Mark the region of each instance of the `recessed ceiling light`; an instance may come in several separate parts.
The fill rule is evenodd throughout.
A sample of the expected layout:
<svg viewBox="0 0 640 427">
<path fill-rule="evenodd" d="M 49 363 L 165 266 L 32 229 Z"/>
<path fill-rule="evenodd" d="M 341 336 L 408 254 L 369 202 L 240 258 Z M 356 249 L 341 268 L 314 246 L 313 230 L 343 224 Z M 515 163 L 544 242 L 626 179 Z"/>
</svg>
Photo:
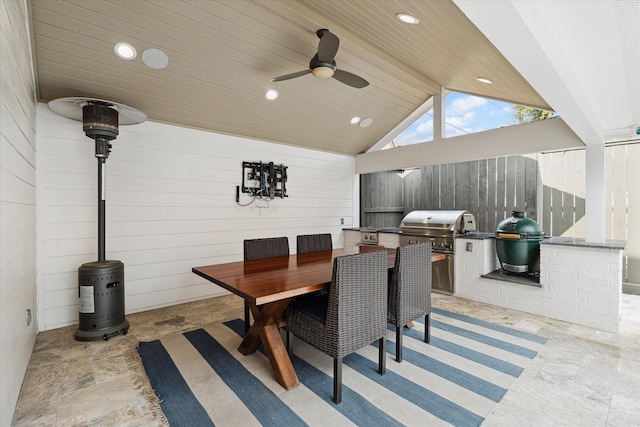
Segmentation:
<svg viewBox="0 0 640 427">
<path fill-rule="evenodd" d="M 362 120 L 359 125 L 361 128 L 365 128 L 371 125 L 373 121 L 373 119 L 371 118 L 366 118 Z"/>
<path fill-rule="evenodd" d="M 265 99 L 270 100 L 275 100 L 279 97 L 279 93 L 277 90 L 271 89 L 269 90 L 267 90 L 265 94 Z"/>
<path fill-rule="evenodd" d="M 352 118 L 351 117 L 350 123 L 352 124 L 356 124 L 360 122 L 361 118 L 356 116 Z"/>
<path fill-rule="evenodd" d="M 487 78 L 481 77 L 477 77 L 477 81 L 481 82 L 482 83 L 489 84 L 493 84 L 493 81 Z"/>
<path fill-rule="evenodd" d="M 137 55 L 137 51 L 134 47 L 127 43 L 117 43 L 114 47 L 115 53 L 121 58 L 126 60 L 130 60 L 134 59 Z"/>
<path fill-rule="evenodd" d="M 403 13 L 397 13 L 396 16 L 398 19 L 405 23 L 412 24 L 414 25 L 419 23 L 419 20 L 415 17 L 409 14 Z"/>
<path fill-rule="evenodd" d="M 162 51 L 158 49 L 153 48 L 151 49 L 146 49 L 142 54 L 142 61 L 149 67 L 155 69 L 163 69 L 167 66 L 169 61 L 167 55 Z"/>
</svg>

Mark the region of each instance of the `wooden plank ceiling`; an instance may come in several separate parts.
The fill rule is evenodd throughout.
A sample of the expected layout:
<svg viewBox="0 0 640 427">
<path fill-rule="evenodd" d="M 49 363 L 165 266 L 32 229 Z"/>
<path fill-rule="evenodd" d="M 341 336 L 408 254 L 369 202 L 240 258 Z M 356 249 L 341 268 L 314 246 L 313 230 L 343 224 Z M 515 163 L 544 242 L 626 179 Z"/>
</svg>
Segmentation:
<svg viewBox="0 0 640 427">
<path fill-rule="evenodd" d="M 167 0 L 30 0 L 39 101 L 45 102 L 62 97 L 83 96 L 110 100 L 137 108 L 154 121 L 350 155 L 364 152 L 444 86 L 448 89 L 549 109 L 548 105 L 451 1 L 374 0 L 327 1 L 259 0 L 255 1 Z M 356 74 L 369 81 L 370 85 L 362 89 L 351 88 L 334 79 L 320 79 L 309 75 L 272 84 L 271 77 L 306 69 L 319 46 L 315 31 L 326 27 L 340 38 L 340 47 L 335 59 L 339 68 Z M 161 70 L 149 68 L 142 62 L 141 53 L 150 48 L 161 49 L 170 57 L 168 66 Z M 114 44 L 127 41 L 137 49 L 138 56 L 129 62 L 114 55 Z M 417 26 L 401 23 L 395 16 L 398 12 L 411 13 L 421 21 Z M 373 119 L 372 125 L 364 129 L 348 122 L 354 116 Z M 265 90 L 274 88 L 280 92 L 280 99 L 271 102 L 264 99 Z M 477 76 L 493 79 L 493 85 L 478 83 Z"/>
</svg>

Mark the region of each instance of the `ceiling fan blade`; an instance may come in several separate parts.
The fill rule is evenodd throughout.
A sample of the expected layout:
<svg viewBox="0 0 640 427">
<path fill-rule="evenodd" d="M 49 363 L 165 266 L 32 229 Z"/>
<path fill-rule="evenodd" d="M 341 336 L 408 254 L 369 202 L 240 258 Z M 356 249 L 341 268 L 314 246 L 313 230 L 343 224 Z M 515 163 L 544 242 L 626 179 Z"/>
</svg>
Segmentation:
<svg viewBox="0 0 640 427">
<path fill-rule="evenodd" d="M 291 79 L 303 76 L 312 72 L 308 69 L 284 75 L 272 78 L 270 82 L 277 82 Z"/>
<path fill-rule="evenodd" d="M 332 62 L 339 48 L 339 38 L 329 31 L 325 30 L 319 42 L 317 54 L 319 61 L 328 63 Z"/>
<path fill-rule="evenodd" d="M 369 85 L 368 81 L 352 73 L 342 70 L 336 69 L 332 77 L 343 83 L 349 86 L 356 88 L 363 88 Z"/>
</svg>

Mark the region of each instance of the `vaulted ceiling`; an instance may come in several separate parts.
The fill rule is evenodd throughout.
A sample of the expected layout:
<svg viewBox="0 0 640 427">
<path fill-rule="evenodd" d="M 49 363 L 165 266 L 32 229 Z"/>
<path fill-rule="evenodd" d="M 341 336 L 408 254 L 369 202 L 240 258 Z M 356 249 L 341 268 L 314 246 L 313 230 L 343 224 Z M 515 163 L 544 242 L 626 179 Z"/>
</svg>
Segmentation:
<svg viewBox="0 0 640 427">
<path fill-rule="evenodd" d="M 366 0 L 337 1 L 305 0 L 146 0 L 30 0 L 38 97 L 44 102 L 63 97 L 93 97 L 118 102 L 141 110 L 153 121 L 351 155 L 362 154 L 442 88 L 553 110 L 547 99 L 551 92 L 542 81 L 536 89 L 523 77 L 534 64 L 517 70 L 496 47 L 505 34 L 488 39 L 461 10 L 470 7 L 464 1 Z M 309 75 L 273 84 L 272 77 L 307 69 L 318 48 L 317 30 L 325 27 L 341 39 L 336 58 L 337 68 L 357 74 L 371 83 L 362 90 L 350 87 L 335 79 L 322 79 Z M 141 59 L 146 49 L 161 49 L 170 59 L 165 69 L 150 69 Z M 125 41 L 135 47 L 139 55 L 129 62 L 114 54 L 114 44 Z M 410 13 L 421 21 L 416 25 L 403 24 L 395 17 L 398 12 Z M 353 115 L 374 120 L 367 128 L 349 123 Z M 494 25 L 504 30 L 522 22 L 501 21 L 498 14 Z M 281 93 L 277 101 L 267 101 L 263 95 L 269 89 L 276 89 Z M 477 77 L 490 78 L 494 84 L 479 83 Z M 482 25 L 481 11 L 473 15 Z M 517 40 L 518 27 L 511 27 Z M 551 75 L 552 84 L 559 79 Z"/>
</svg>

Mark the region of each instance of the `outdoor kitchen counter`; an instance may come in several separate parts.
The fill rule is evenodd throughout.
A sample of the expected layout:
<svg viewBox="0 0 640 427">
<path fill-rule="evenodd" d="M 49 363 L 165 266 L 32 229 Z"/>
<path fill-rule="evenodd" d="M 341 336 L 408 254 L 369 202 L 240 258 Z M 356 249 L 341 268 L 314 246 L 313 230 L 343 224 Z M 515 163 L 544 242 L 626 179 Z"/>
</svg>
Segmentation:
<svg viewBox="0 0 640 427">
<path fill-rule="evenodd" d="M 396 227 L 385 227 L 381 228 L 369 227 L 355 227 L 353 228 L 344 228 L 341 230 L 346 231 L 356 231 L 358 232 L 363 231 L 367 232 L 366 231 L 382 233 L 387 233 L 398 234 L 401 232 L 400 228 Z"/>
<path fill-rule="evenodd" d="M 479 232 L 470 232 L 468 233 L 460 234 L 453 237 L 457 239 L 460 238 L 476 240 L 482 240 L 491 239 L 495 237 L 495 233 Z"/>
<path fill-rule="evenodd" d="M 558 237 L 546 237 L 539 243 L 542 244 L 579 247 L 602 249 L 625 249 L 627 245 L 627 240 L 606 240 L 602 243 L 587 242 L 584 238 Z M 482 240 L 495 238 L 495 233 L 479 232 L 469 232 L 471 233 L 461 234 L 454 237 L 460 239 Z"/>
<path fill-rule="evenodd" d="M 627 245 L 627 240 L 606 240 L 602 243 L 587 242 L 584 238 L 558 237 L 551 237 L 540 242 L 542 244 L 566 246 L 590 248 L 624 250 Z"/>
<path fill-rule="evenodd" d="M 488 276 L 500 267 L 495 248 L 495 239 L 490 233 L 468 233 L 457 236 L 455 240 L 455 296 L 557 319 L 614 333 L 619 331 L 620 309 L 622 292 L 623 258 L 626 241 L 608 240 L 603 243 L 591 243 L 579 238 L 549 237 L 540 242 L 539 284 L 526 286 Z"/>
</svg>

